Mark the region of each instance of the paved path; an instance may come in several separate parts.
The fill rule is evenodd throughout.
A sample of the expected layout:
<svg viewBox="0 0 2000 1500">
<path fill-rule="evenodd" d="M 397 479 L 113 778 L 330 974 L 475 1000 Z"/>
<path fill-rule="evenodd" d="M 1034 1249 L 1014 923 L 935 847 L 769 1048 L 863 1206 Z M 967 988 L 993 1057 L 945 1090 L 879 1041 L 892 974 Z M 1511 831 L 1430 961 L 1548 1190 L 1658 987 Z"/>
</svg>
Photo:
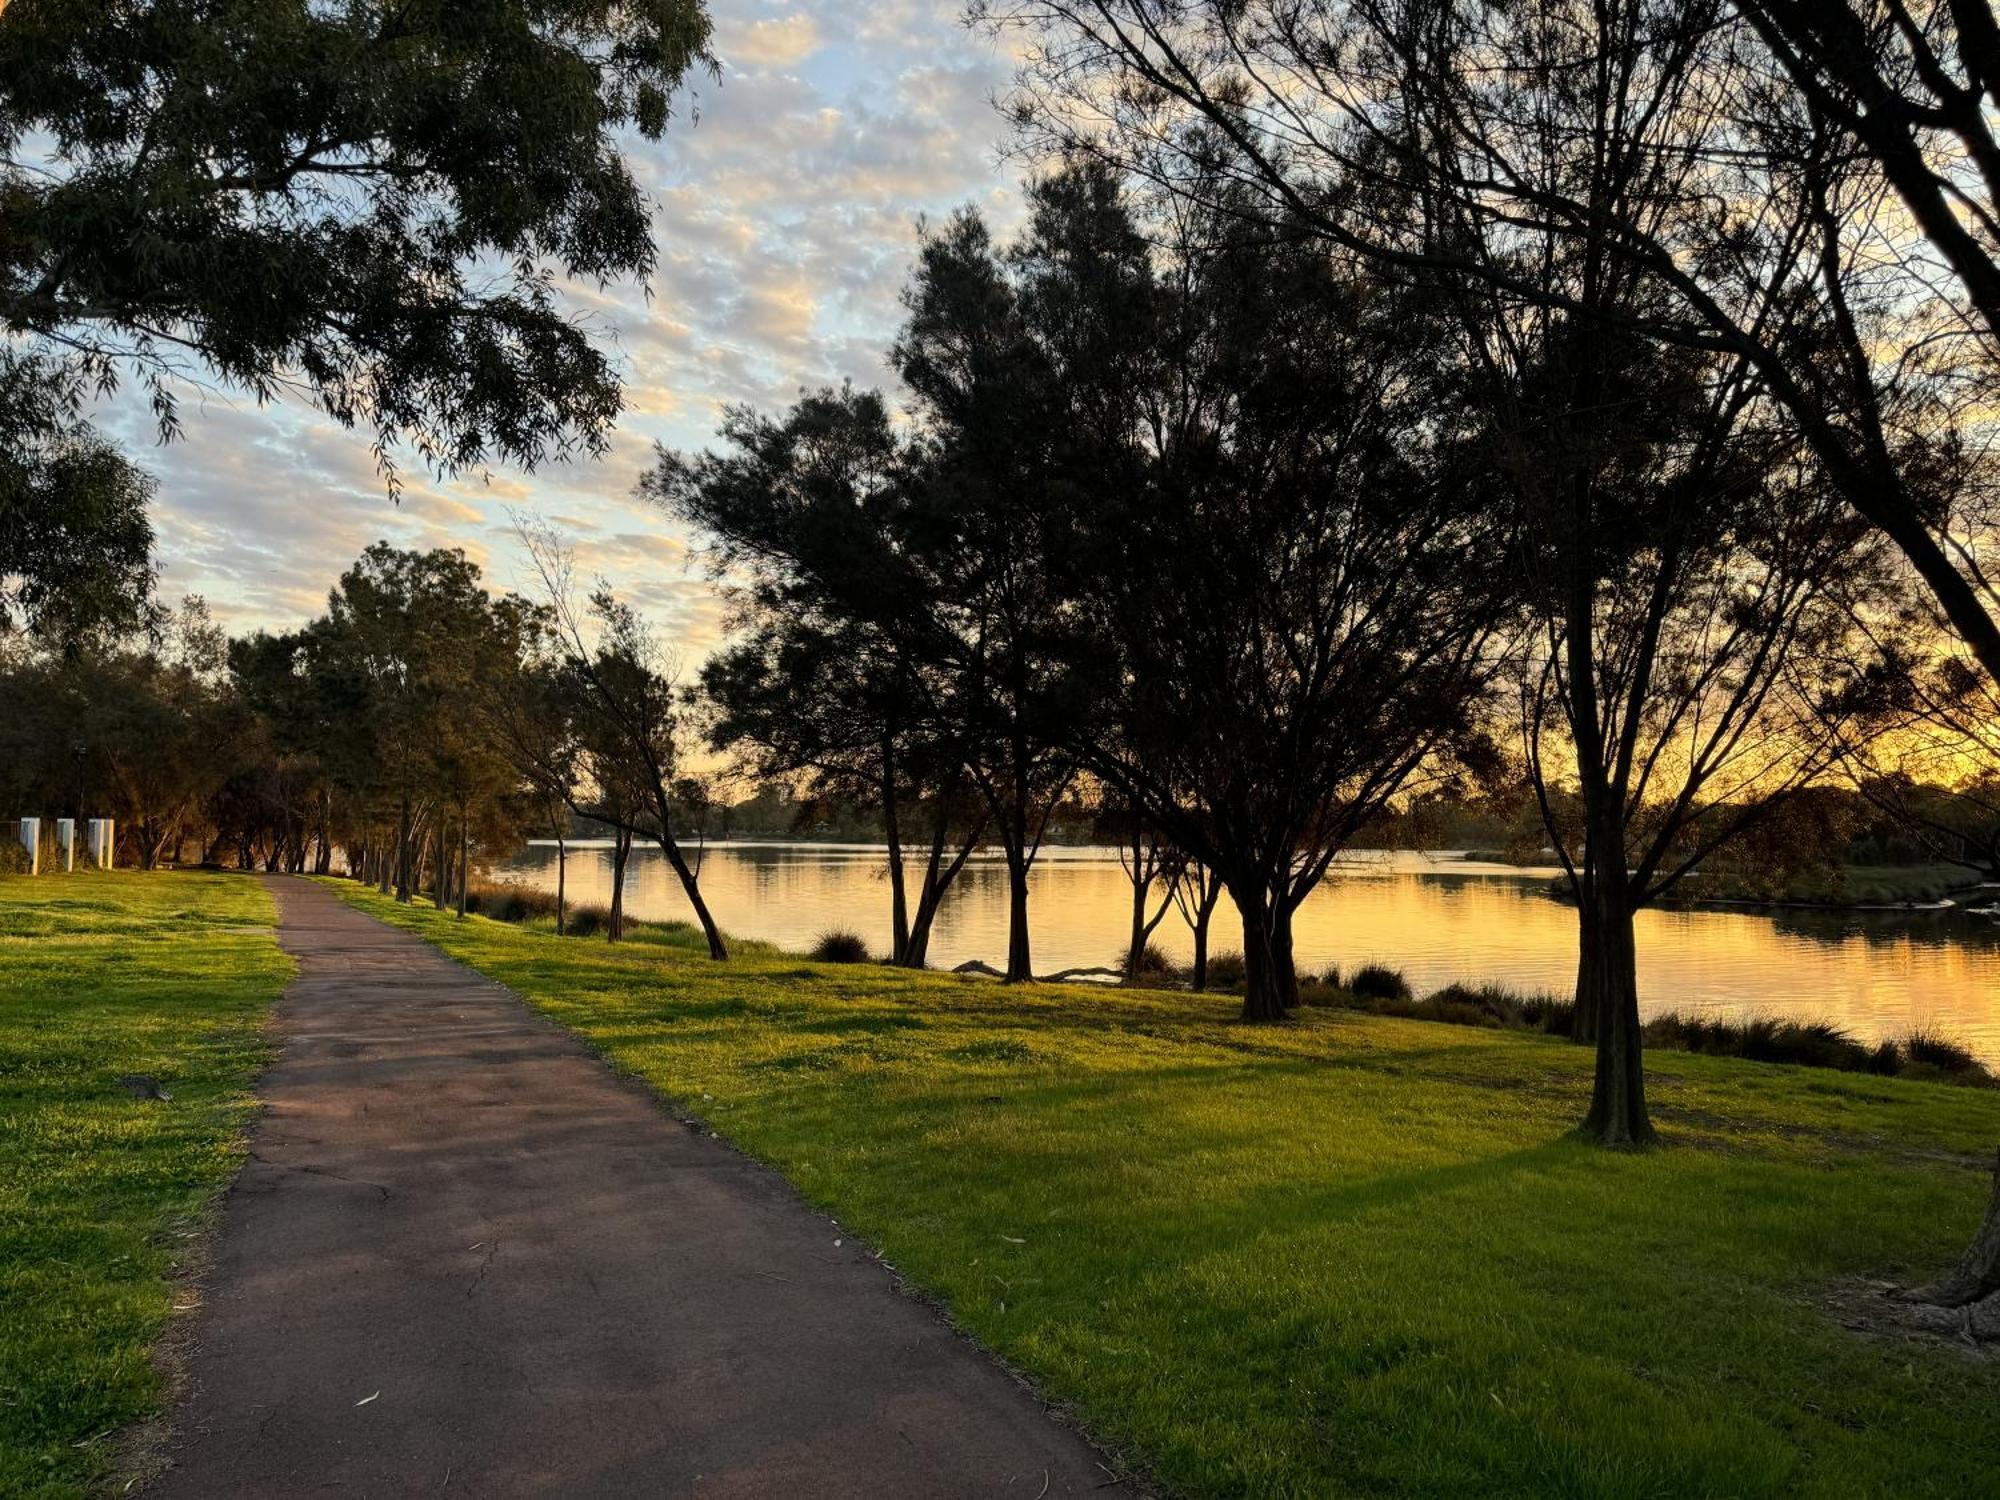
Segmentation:
<svg viewBox="0 0 2000 1500">
<path fill-rule="evenodd" d="M 803 1205 L 778 1177 L 680 1124 L 511 994 L 301 879 L 274 879 L 282 942 L 301 968 L 275 1013 L 282 1053 L 261 1081 L 266 1108 L 225 1212 L 167 1472 L 147 1493 L 190 1500 L 307 1495 L 938 1497 L 1088 1495 L 1108 1477 L 1091 1448 L 1056 1424 L 1003 1372 L 892 1287 L 886 1271 Z"/>
</svg>

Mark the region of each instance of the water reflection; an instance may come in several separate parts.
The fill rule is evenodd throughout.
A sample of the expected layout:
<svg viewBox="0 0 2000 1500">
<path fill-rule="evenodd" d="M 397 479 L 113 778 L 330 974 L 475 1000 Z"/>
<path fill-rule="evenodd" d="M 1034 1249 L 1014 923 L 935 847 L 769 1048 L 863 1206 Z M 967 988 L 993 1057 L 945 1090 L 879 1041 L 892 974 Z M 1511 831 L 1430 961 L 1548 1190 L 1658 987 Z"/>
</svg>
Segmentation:
<svg viewBox="0 0 2000 1500">
<path fill-rule="evenodd" d="M 1766 1014 L 1832 1019 L 1870 1041 L 1921 1024 L 1937 1026 L 2000 1060 L 2000 922 L 1961 915 L 1815 912 L 1647 911 L 1638 921 L 1642 1005 L 1648 1012 L 1676 1008 L 1729 1015 Z M 1544 894 L 1552 871 L 1528 871 L 1434 855 L 1363 854 L 1342 863 L 1300 911 L 1294 940 L 1302 969 L 1380 961 L 1401 968 L 1420 992 L 1457 980 L 1566 991 L 1574 978 L 1574 913 Z M 889 946 L 888 889 L 880 850 L 871 846 L 761 843 L 710 846 L 702 875 L 707 898 L 725 930 L 801 949 L 829 927 L 852 928 L 879 950 Z M 1060 849 L 1047 851 L 1034 876 L 1031 915 L 1038 971 L 1115 961 L 1127 920 L 1130 888 L 1112 850 Z M 1004 959 L 1007 923 L 1005 871 L 996 857 L 970 863 L 941 912 L 930 955 L 939 967 L 975 958 Z M 656 854 L 636 852 L 626 877 L 628 910 L 645 918 L 687 917 L 687 906 L 671 871 Z M 603 847 L 572 848 L 568 887 L 578 902 L 609 900 L 609 858 Z M 502 874 L 553 888 L 555 850 L 532 845 Z M 1171 912 L 1156 936 L 1160 946 L 1181 961 L 1191 952 L 1186 929 Z M 1240 947 L 1227 899 L 1217 913 L 1213 950 Z"/>
</svg>

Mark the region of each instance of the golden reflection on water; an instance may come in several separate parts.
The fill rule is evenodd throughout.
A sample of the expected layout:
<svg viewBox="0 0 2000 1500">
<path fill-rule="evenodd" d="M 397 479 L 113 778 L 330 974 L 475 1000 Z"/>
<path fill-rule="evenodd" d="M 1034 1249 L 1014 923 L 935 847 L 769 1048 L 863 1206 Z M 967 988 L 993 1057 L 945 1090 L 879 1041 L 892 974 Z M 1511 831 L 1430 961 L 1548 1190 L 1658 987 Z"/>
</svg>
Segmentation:
<svg viewBox="0 0 2000 1500">
<path fill-rule="evenodd" d="M 1654 910 L 1639 914 L 1641 1008 L 1830 1019 L 1868 1040 L 1931 1024 L 2000 1059 L 2000 922 L 1961 916 Z M 1401 969 L 1420 993 L 1456 980 L 1568 993 L 1574 976 L 1575 913 L 1544 894 L 1551 875 L 1436 856 L 1391 853 L 1345 860 L 1299 912 L 1294 942 L 1302 972 L 1378 961 Z M 801 950 L 829 928 L 851 928 L 882 952 L 889 943 L 888 887 L 880 849 L 826 844 L 734 844 L 709 847 L 702 873 L 703 890 L 724 930 Z M 1035 868 L 1031 896 L 1031 925 L 1037 971 L 1118 961 L 1129 919 L 1130 885 L 1110 850 L 1051 849 Z M 945 902 L 932 943 L 931 961 L 940 968 L 978 957 L 996 965 L 1004 959 L 1007 925 L 1005 870 L 995 858 L 971 863 Z M 627 875 L 628 910 L 656 920 L 690 915 L 672 870 L 655 854 L 636 851 Z M 610 897 L 609 859 L 602 847 L 572 847 L 568 886 L 574 901 L 602 903 Z M 555 848 L 537 843 L 501 873 L 553 888 Z M 1172 958 L 1185 961 L 1191 950 L 1187 928 L 1171 910 L 1154 939 Z M 1241 948 L 1240 934 L 1226 896 L 1216 913 L 1211 951 Z"/>
</svg>

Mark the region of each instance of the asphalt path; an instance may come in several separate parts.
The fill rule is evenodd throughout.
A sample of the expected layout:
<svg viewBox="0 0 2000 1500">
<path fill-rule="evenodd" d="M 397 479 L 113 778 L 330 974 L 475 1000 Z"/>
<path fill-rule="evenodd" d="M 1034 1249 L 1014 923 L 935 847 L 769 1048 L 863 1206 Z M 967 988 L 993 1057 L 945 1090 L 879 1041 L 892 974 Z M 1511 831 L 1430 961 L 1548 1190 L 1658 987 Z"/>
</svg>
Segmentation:
<svg viewBox="0 0 2000 1500">
<path fill-rule="evenodd" d="M 1120 1494 L 1098 1452 L 1050 1417 L 1020 1383 L 895 1286 L 888 1271 L 766 1169 L 679 1121 L 513 994 L 304 879 L 272 877 L 281 943 L 300 967 L 273 1016 L 279 1055 L 258 1084 L 263 1106 L 247 1164 L 227 1198 L 166 1449 L 169 1465 L 146 1492 L 175 1500 L 321 1495 L 926 1497 Z"/>
</svg>

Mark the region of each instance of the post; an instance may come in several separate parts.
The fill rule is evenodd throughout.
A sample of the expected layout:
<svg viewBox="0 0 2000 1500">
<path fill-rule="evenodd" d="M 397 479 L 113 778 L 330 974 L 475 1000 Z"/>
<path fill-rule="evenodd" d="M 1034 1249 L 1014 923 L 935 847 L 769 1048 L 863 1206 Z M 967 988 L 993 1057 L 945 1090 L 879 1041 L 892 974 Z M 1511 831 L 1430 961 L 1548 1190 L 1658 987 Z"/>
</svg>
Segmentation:
<svg viewBox="0 0 2000 1500">
<path fill-rule="evenodd" d="M 36 817 L 24 817 L 19 820 L 19 838 L 27 856 L 27 875 L 39 874 L 41 818 Z"/>
<path fill-rule="evenodd" d="M 115 825 L 113 820 L 100 818 L 87 820 L 87 861 L 92 868 L 108 869 L 113 867 L 115 862 Z"/>
<path fill-rule="evenodd" d="M 59 868 L 66 873 L 73 872 L 75 867 L 75 820 L 71 818 L 58 818 L 55 825 L 56 855 Z"/>
</svg>

